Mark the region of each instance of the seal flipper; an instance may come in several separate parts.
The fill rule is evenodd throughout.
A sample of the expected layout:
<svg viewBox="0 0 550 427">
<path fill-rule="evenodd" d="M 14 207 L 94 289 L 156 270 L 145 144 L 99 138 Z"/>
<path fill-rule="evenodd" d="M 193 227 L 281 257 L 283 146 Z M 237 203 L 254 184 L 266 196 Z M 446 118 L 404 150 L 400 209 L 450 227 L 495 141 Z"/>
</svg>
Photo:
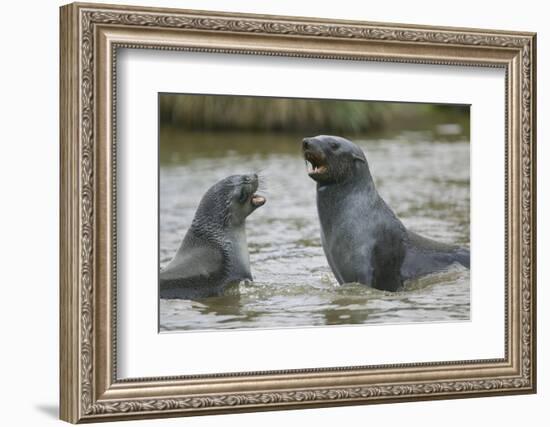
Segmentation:
<svg viewBox="0 0 550 427">
<path fill-rule="evenodd" d="M 455 262 L 460 264 L 467 268 L 470 268 L 470 251 L 464 248 L 443 243 L 432 240 L 419 235 L 411 231 L 407 230 L 406 252 L 404 261 L 401 270 L 402 279 L 410 279 L 443 270 Z"/>
<path fill-rule="evenodd" d="M 397 229 L 385 228 L 383 235 L 383 239 L 374 245 L 372 253 L 372 264 L 374 267 L 372 273 L 372 286 L 377 289 L 394 292 L 402 289 L 403 285 L 401 274 L 401 269 L 405 256 L 405 247 L 400 233 Z"/>
<path fill-rule="evenodd" d="M 459 247 L 454 252 L 455 260 L 462 265 L 467 268 L 470 269 L 470 251 L 467 249 Z"/>
<path fill-rule="evenodd" d="M 344 280 L 333 260 L 332 255 L 326 248 L 327 248 L 326 239 L 322 229 L 321 227 L 321 241 L 324 253 L 328 263 L 336 279 L 340 285 L 344 283 Z"/>
</svg>

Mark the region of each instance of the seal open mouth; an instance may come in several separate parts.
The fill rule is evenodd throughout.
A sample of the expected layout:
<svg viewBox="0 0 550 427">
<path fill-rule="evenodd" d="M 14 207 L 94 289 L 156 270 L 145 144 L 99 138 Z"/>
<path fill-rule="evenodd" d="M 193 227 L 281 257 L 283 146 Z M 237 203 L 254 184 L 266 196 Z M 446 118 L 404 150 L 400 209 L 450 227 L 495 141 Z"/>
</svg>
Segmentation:
<svg viewBox="0 0 550 427">
<path fill-rule="evenodd" d="M 261 196 L 257 194 L 253 194 L 251 198 L 251 204 L 255 207 L 259 207 L 265 204 L 266 200 L 265 197 Z"/>
<path fill-rule="evenodd" d="M 323 175 L 328 172 L 328 167 L 326 163 L 326 157 L 321 153 L 314 152 L 310 151 L 305 151 L 304 156 L 308 169 L 308 175 L 312 177 L 317 176 Z"/>
</svg>

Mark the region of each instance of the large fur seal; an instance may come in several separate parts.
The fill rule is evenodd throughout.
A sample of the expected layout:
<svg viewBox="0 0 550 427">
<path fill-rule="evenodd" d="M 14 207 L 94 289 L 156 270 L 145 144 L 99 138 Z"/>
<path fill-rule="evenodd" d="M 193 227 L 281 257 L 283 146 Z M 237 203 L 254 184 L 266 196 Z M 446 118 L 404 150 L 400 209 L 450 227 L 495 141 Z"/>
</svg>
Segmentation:
<svg viewBox="0 0 550 427">
<path fill-rule="evenodd" d="M 379 195 L 375 187 L 366 158 L 362 150 L 350 141 L 342 137 L 321 135 L 313 138 L 305 138 L 302 143 L 303 155 L 310 166 L 308 175 L 317 182 L 317 205 L 321 228 L 322 245 L 329 264 L 339 283 L 359 282 L 381 290 L 392 291 L 400 290 L 405 280 L 441 270 L 456 262 L 470 268 L 470 250 L 437 242 L 421 236 L 407 229 Z"/>
<path fill-rule="evenodd" d="M 246 236 L 245 223 L 247 216 L 265 203 L 265 198 L 256 194 L 259 182 L 257 175 L 232 175 L 218 182 L 205 193 L 196 212 L 190 228 L 187 232 L 175 256 L 160 274 L 160 298 L 197 299 L 221 294 L 227 285 L 245 280 L 252 280 Z"/>
</svg>

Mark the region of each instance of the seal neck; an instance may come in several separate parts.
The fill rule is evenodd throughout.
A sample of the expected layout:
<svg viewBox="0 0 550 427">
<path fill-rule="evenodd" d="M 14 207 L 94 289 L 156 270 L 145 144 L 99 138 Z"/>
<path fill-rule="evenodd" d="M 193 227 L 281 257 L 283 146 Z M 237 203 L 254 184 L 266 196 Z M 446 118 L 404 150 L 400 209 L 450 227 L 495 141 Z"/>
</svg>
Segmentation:
<svg viewBox="0 0 550 427">
<path fill-rule="evenodd" d="M 370 197 L 371 196 L 378 195 L 377 190 L 376 190 L 372 176 L 370 172 L 370 169 L 367 164 L 364 164 L 363 167 L 359 168 L 358 174 L 360 179 L 366 190 Z"/>
<path fill-rule="evenodd" d="M 355 171 L 344 179 L 334 183 L 325 184 L 318 182 L 317 185 L 317 190 L 319 194 L 325 193 L 326 194 L 332 194 L 332 197 L 337 197 L 346 195 L 351 191 L 360 192 L 364 198 L 373 199 L 378 196 L 369 168 L 366 163 L 355 169 Z"/>
<path fill-rule="evenodd" d="M 211 241 L 219 241 L 228 222 L 231 202 L 231 200 L 214 187 L 207 191 L 201 200 L 197 209 L 190 228 L 199 236 Z"/>
<path fill-rule="evenodd" d="M 225 248 L 231 245 L 229 242 L 246 240 L 246 235 L 245 222 L 246 218 L 236 223 L 230 218 L 228 213 L 222 209 L 207 209 L 203 205 L 196 213 L 190 228 L 195 237 L 214 243 L 219 246 Z"/>
<path fill-rule="evenodd" d="M 191 228 L 197 236 L 200 236 L 208 240 L 219 240 L 223 233 L 225 226 L 225 216 L 216 211 L 207 213 L 203 212 L 199 209 L 196 213 L 192 223 Z"/>
</svg>

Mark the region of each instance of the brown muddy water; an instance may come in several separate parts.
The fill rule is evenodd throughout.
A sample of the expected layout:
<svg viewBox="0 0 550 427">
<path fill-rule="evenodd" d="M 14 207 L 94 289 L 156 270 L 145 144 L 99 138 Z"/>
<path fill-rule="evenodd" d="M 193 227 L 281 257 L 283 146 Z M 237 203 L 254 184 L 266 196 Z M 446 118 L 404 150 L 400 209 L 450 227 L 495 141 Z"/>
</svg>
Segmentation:
<svg viewBox="0 0 550 427">
<path fill-rule="evenodd" d="M 191 222 L 198 204 L 205 191 L 217 181 L 229 175 L 260 171 L 265 180 L 267 203 L 247 219 L 248 246 L 254 282 L 241 284 L 227 291 L 226 295 L 197 301 L 181 300 L 160 300 L 160 331 L 175 331 L 297 327 L 336 325 L 463 321 L 470 319 L 470 271 L 460 266 L 452 266 L 448 270 L 406 283 L 406 290 L 396 293 L 378 291 L 359 284 L 338 285 L 326 261 L 321 244 L 315 200 L 315 183 L 309 178 L 300 152 L 302 135 L 225 134 L 215 133 L 190 134 L 163 128 L 160 141 L 160 268 L 172 258 Z M 450 137 L 441 134 L 435 131 L 410 132 L 353 139 L 366 154 L 378 191 L 407 227 L 423 235 L 444 242 L 470 246 L 470 146 L 467 137 L 458 135 Z"/>
</svg>

